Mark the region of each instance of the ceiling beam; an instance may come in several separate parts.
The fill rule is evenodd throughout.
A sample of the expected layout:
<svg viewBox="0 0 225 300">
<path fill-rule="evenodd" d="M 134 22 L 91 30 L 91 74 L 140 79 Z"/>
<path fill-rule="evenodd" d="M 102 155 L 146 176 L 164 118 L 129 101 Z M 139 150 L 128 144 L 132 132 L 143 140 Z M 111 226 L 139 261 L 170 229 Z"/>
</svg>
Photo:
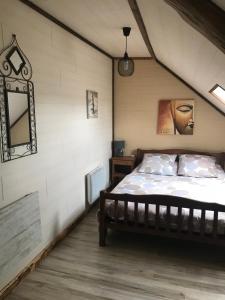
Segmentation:
<svg viewBox="0 0 225 300">
<path fill-rule="evenodd" d="M 71 28 L 53 16 L 42 9 L 38 6 L 32 2 L 28 0 L 18 0 L 32 9 L 48 19 L 49 20 L 61 27 L 63 29 L 82 41 L 93 48 L 111 59 L 113 59 L 113 57 L 108 53 L 87 39 L 82 36 Z"/>
<path fill-rule="evenodd" d="M 225 11 L 224 11 L 210 0 L 165 0 L 166 3 L 175 9 L 184 20 L 190 25 L 203 35 L 218 48 L 225 54 Z"/>
<path fill-rule="evenodd" d="M 155 54 L 152 46 L 149 39 L 146 28 L 144 23 L 136 0 L 128 0 L 128 2 L 133 14 L 138 26 L 144 41 L 149 52 L 153 59 L 156 59 L 156 55 Z"/>
</svg>

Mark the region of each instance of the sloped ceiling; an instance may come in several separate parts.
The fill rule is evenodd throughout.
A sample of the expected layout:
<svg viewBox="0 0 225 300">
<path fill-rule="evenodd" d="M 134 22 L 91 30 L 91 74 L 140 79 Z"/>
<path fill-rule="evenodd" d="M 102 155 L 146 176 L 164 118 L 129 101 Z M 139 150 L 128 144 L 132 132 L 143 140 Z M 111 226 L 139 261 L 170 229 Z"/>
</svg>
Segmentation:
<svg viewBox="0 0 225 300">
<path fill-rule="evenodd" d="M 225 55 L 215 46 L 211 42 L 185 22 L 176 11 L 162 0 L 138 0 L 137 2 L 150 40 L 158 60 L 171 69 L 175 73 L 208 99 L 222 111 L 225 113 L 225 105 L 209 93 L 209 90 L 217 83 L 225 87 Z"/>
<path fill-rule="evenodd" d="M 222 112 L 225 113 L 225 105 L 220 101 L 209 93 L 215 83 L 225 87 L 225 54 L 221 51 L 205 37 L 184 21 L 176 11 L 163 0 L 136 0 L 151 43 L 158 60 L 201 94 Z M 130 56 L 137 57 L 149 57 L 150 55 L 143 40 L 137 24 L 127 0 L 32 0 L 32 2 L 83 36 L 114 57 L 122 57 L 124 50 L 124 40 L 121 30 L 122 26 L 131 26 L 132 30 L 128 42 L 128 52 Z M 212 0 L 216 5 L 225 10 L 225 0 Z"/>
<path fill-rule="evenodd" d="M 218 6 L 225 11 L 225 0 L 212 0 L 212 2 L 213 2 Z"/>
<path fill-rule="evenodd" d="M 132 29 L 128 42 L 129 55 L 135 57 L 150 56 L 129 6 L 127 0 L 32 0 L 31 2 L 37 5 L 44 10 L 96 45 L 114 57 L 120 57 L 124 54 L 125 40 L 122 33 L 122 27 L 126 26 L 130 26 Z"/>
</svg>

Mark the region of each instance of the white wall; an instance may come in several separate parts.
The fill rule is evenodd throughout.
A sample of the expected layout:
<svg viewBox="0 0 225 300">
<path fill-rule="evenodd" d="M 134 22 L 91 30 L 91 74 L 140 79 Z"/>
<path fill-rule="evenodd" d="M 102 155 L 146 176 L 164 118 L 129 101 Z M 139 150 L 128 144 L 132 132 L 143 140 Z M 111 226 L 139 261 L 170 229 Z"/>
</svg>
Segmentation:
<svg viewBox="0 0 225 300">
<path fill-rule="evenodd" d="M 207 151 L 217 151 L 215 152 L 225 151 L 225 117 L 212 107 L 185 85 L 162 67 L 152 60 L 135 60 L 135 71 L 133 76 L 129 77 L 120 77 L 115 66 L 115 139 L 124 139 L 126 143 L 125 151 L 128 156 L 137 148 L 159 149 L 172 148 L 180 148 Z M 194 134 L 189 136 L 185 135 L 157 135 L 158 102 L 163 99 L 195 99 L 195 121 Z"/>
<path fill-rule="evenodd" d="M 38 148 L 38 154 L 1 164 L 0 169 L 1 180 L 0 189 L 0 208 L 31 192 L 38 191 L 41 211 L 42 233 L 42 244 L 22 262 L 5 275 L 5 282 L 0 282 L 0 289 L 21 270 L 45 246 L 83 211 L 85 206 L 85 198 L 84 175 L 98 165 L 104 165 L 108 173 L 108 160 L 111 154 L 112 122 L 112 64 L 111 60 L 46 19 L 23 4 L 16 0 L 0 0 L 0 48 L 7 45 L 11 40 L 12 33 L 16 34 L 20 46 L 32 64 L 35 94 Z M 96 90 L 99 94 L 99 119 L 86 119 L 86 89 Z"/>
</svg>

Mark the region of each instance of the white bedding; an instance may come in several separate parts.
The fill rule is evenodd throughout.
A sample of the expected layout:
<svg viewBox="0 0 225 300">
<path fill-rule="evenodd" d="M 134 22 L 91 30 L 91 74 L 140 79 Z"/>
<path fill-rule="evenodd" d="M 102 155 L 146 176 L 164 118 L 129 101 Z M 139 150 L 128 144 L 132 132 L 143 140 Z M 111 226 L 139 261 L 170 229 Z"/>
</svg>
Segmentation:
<svg viewBox="0 0 225 300">
<path fill-rule="evenodd" d="M 124 194 L 125 193 L 138 195 L 151 194 L 157 194 L 170 195 L 182 197 L 203 202 L 211 202 L 225 205 L 225 172 L 221 173 L 219 178 L 200 178 L 177 176 L 167 176 L 148 174 L 138 173 L 138 167 L 132 173 L 128 175 L 113 189 L 112 193 Z M 225 213 L 219 213 L 218 220 L 218 230 L 220 234 L 224 234 L 225 230 Z M 206 232 L 212 232 L 213 224 L 212 222 L 213 218 L 213 212 L 206 211 Z M 200 228 L 200 224 L 201 212 L 198 210 L 194 210 L 194 231 L 199 232 Z M 113 217 L 114 213 L 114 201 L 107 200 L 107 212 L 110 217 Z M 187 217 L 189 214 L 189 209 L 182 208 L 183 224 L 183 229 L 187 229 Z M 138 207 L 139 215 L 139 222 L 144 222 L 144 204 L 139 203 Z M 155 213 L 155 205 L 149 205 L 149 221 L 154 223 Z M 132 220 L 134 216 L 134 203 L 128 203 L 128 216 L 129 220 Z M 171 207 L 171 213 L 174 218 L 171 225 L 172 226 L 176 227 L 177 208 Z M 160 207 L 160 213 L 161 223 L 165 222 L 166 211 L 166 207 Z M 123 202 L 119 202 L 119 207 L 118 216 L 121 220 L 123 217 Z"/>
</svg>

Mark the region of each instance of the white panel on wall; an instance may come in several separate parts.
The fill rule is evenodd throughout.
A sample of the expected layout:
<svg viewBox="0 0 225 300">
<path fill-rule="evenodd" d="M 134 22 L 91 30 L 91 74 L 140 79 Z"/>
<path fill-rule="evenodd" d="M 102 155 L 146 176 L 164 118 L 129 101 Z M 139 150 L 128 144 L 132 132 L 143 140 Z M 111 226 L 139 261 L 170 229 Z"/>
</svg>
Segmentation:
<svg viewBox="0 0 225 300">
<path fill-rule="evenodd" d="M 41 233 L 40 212 L 38 195 L 37 191 L 1 209 L 0 210 L 0 281 L 4 281 L 5 276 L 13 271 L 16 265 L 36 248 L 41 241 Z"/>
<path fill-rule="evenodd" d="M 0 165 L 0 176 L 2 177 L 4 201 L 0 201 L 1 208 L 34 191 L 39 191 L 41 222 L 43 236 L 41 245 L 21 260 L 19 265 L 15 266 L 7 278 L 3 278 L 0 283 L 0 289 L 11 279 L 60 232 L 80 215 L 85 208 L 85 187 L 84 176 L 97 165 L 103 165 L 107 173 L 109 169 L 108 163 L 111 155 L 112 123 L 112 60 L 76 38 L 31 9 L 19 1 L 9 0 L 0 0 L 0 49 L 10 42 L 12 33 L 17 34 L 17 40 L 32 64 L 37 127 L 38 154 Z M 87 120 L 86 115 L 86 89 L 97 90 L 99 97 L 99 117 L 94 120 Z"/>
</svg>

